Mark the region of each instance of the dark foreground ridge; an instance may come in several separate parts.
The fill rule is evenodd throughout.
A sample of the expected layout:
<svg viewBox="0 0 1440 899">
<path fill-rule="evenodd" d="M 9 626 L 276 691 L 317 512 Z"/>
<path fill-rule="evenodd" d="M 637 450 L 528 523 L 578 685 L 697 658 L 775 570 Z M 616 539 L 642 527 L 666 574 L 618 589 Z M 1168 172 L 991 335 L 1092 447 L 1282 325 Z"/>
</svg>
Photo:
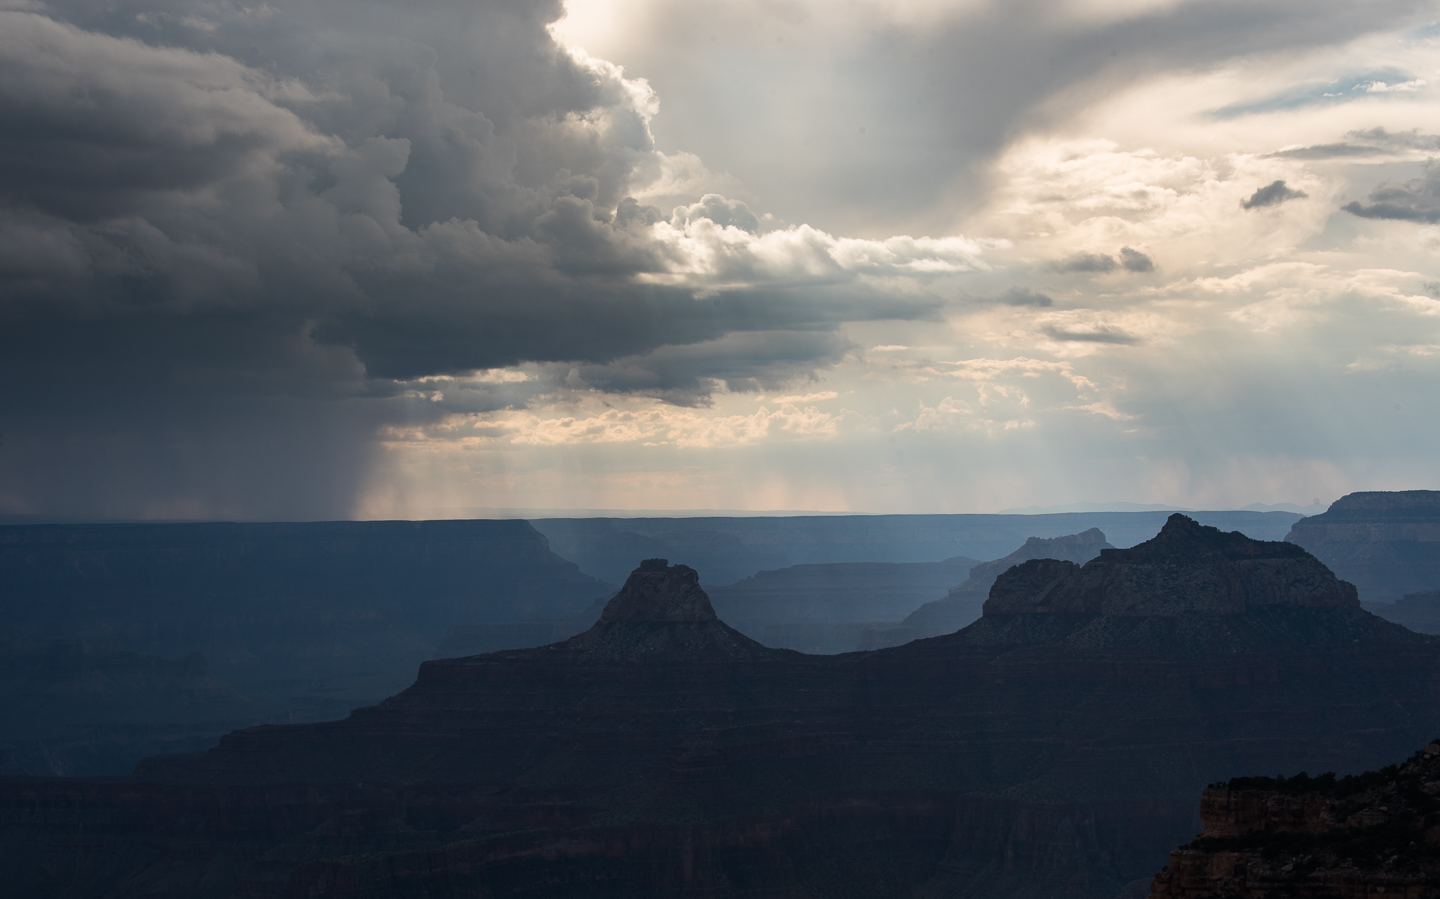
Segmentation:
<svg viewBox="0 0 1440 899">
<path fill-rule="evenodd" d="M 1425 741 L 1440 723 L 1440 639 L 1418 635 L 1356 609 L 1353 590 L 1298 547 L 1222 533 L 1175 515 L 1157 538 L 1127 550 L 1107 550 L 1088 563 L 1028 561 L 998 577 L 980 621 L 956 633 L 868 653 L 816 657 L 759 646 L 718 621 L 691 568 L 652 560 L 636 570 L 590 632 L 551 646 L 426 662 L 411 688 L 337 722 L 252 728 L 232 733 L 206 754 L 150 758 L 129 779 L 0 779 L 0 864 L 28 894 L 111 897 L 143 883 L 146 896 L 627 896 L 1023 897 L 1057 895 L 1111 899 L 1128 884 L 1144 887 L 1167 852 L 1196 831 L 1194 798 L 1204 784 L 1256 771 L 1364 771 Z"/>
<path fill-rule="evenodd" d="M 1317 777 L 1242 777 L 1208 787 L 1202 794 L 1201 815 L 1205 830 L 1199 838 L 1170 854 L 1169 865 L 1155 877 L 1151 890 L 1154 899 L 1224 899 L 1260 896 L 1341 899 L 1375 896 L 1428 897 L 1440 894 L 1440 742 L 1431 742 L 1402 764 L 1338 779 L 1333 772 Z"/>
</svg>

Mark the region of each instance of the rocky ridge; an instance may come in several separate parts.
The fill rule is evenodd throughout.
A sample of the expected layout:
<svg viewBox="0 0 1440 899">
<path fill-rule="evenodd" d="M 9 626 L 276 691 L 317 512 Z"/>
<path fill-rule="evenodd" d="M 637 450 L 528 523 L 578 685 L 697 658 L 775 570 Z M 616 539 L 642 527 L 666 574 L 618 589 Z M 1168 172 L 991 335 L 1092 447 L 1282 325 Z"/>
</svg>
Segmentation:
<svg viewBox="0 0 1440 899">
<path fill-rule="evenodd" d="M 1176 512 L 1154 539 L 1128 549 L 1107 549 L 1083 566 L 1063 560 L 1035 559 L 1016 566 L 995 579 L 980 622 L 962 632 L 964 641 L 984 643 L 1053 643 L 1144 652 L 1267 651 L 1289 644 L 1344 643 L 1388 625 L 1361 611 L 1354 586 L 1339 579 L 1309 553 L 1294 544 L 1251 540 L 1236 532 L 1220 532 Z"/>
<path fill-rule="evenodd" d="M 1440 742 L 1432 742 L 1401 764 L 1342 779 L 1331 773 L 1312 778 L 1303 773 L 1290 778 L 1242 777 L 1204 789 L 1201 800 L 1202 836 L 1170 854 L 1169 865 L 1154 878 L 1150 895 L 1158 899 L 1222 899 L 1274 896 L 1337 899 L 1367 896 L 1431 897 L 1440 894 Z"/>
</svg>

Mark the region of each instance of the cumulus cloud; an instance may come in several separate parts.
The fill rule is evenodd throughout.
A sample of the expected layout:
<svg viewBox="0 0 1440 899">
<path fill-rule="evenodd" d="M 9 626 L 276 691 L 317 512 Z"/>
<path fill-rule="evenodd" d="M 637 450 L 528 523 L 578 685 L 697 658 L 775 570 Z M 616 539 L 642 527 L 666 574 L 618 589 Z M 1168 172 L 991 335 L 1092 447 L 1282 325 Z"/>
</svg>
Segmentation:
<svg viewBox="0 0 1440 899">
<path fill-rule="evenodd" d="M 1259 188 L 1246 199 L 1241 201 L 1241 207 L 1247 210 L 1275 206 L 1290 200 L 1304 198 L 1308 196 L 1305 192 L 1288 187 L 1284 180 L 1277 180 L 1265 186 Z"/>
<path fill-rule="evenodd" d="M 76 2 L 0 13 L 0 378 L 31 387 L 0 398 L 0 507 L 97 514 L 344 515 L 370 460 L 368 434 L 392 421 L 437 419 L 464 404 L 529 403 L 541 382 L 702 404 L 711 389 L 759 390 L 805 380 L 849 351 L 843 321 L 933 317 L 942 300 L 922 290 L 887 299 L 871 282 L 888 278 L 930 278 L 983 269 L 984 245 L 961 238 L 844 239 L 807 226 L 782 227 L 738 201 L 710 192 L 668 213 L 633 198 L 669 192 L 704 166 L 657 150 L 649 125 L 659 106 L 654 90 L 610 63 L 558 45 L 546 27 L 564 12 L 559 2 L 428 2 L 402 10 L 371 1 L 177 7 L 162 0 L 129 0 L 107 11 Z M 535 384 L 486 384 L 469 373 L 551 365 Z M 286 484 L 263 445 L 293 447 L 289 470 L 325 472 Z M 113 495 L 87 506 L 95 491 L 60 471 L 88 467 Z M 204 473 L 202 459 L 215 446 L 235 447 L 224 470 Z M 435 376 L 459 379 L 442 388 L 419 384 Z"/>
<path fill-rule="evenodd" d="M 1421 177 L 1398 184 L 1387 182 L 1374 188 L 1364 202 L 1354 201 L 1342 207 L 1345 211 L 1362 218 L 1407 221 L 1433 224 L 1440 221 L 1440 168 L 1432 162 L 1426 162 Z"/>
<path fill-rule="evenodd" d="M 1082 419 L 1091 429 L 1154 417 L 1124 401 L 1126 378 L 1142 379 L 1206 315 L 1267 335 L 1302 323 L 1310 300 L 1294 285 L 1242 286 L 1263 261 L 1301 256 L 1346 183 L 1325 160 L 1419 161 L 1435 139 L 1418 131 L 1371 129 L 1319 144 L 1359 122 L 1408 127 L 1425 120 L 1379 116 L 1424 101 L 1416 65 L 1316 60 L 1315 47 L 1360 47 L 1353 37 L 1413 19 L 1419 0 L 1124 5 L 924 3 L 695 4 L 678 0 L 612 0 L 589 7 L 634 46 L 571 41 L 559 0 L 423 0 L 403 8 L 370 0 L 50 1 L 0 9 L 0 380 L 0 511 L 82 516 L 346 517 L 395 446 L 485 448 L 454 464 L 460 473 L 486 453 L 540 454 L 590 446 L 761 447 L 773 440 L 797 445 L 795 477 L 816 479 L 861 463 L 814 464 L 810 453 L 872 435 L 987 434 Z M 1190 146 L 1186 130 L 1252 83 L 1233 72 L 1283 56 L 1295 64 L 1254 90 L 1264 100 L 1289 73 L 1346 90 L 1346 103 L 1302 103 L 1284 116 L 1350 115 L 1293 132 L 1305 145 L 1284 150 L 1258 110 Z M 1380 188 L 1352 212 L 1428 221 L 1435 191 L 1424 180 Z M 1238 215 L 1235 198 L 1277 179 L 1317 198 L 1276 215 Z M 1101 115 L 1107 97 L 1133 114 L 1143 91 L 1164 91 L 1176 128 L 1140 136 L 1115 122 L 1150 123 L 1149 114 Z M 613 471 L 614 455 L 569 457 L 568 472 Z M 1384 294 L 1404 315 L 1431 316 L 1430 298 Z M 1252 288 L 1243 310 L 1194 311 Z M 874 481 L 875 495 L 897 503 L 896 481 Z M 1393 263 L 1413 287 L 1423 263 Z M 1195 346 L 1230 345 L 1218 326 Z M 895 399 L 880 384 L 917 390 Z M 936 463 L 954 470 L 952 447 Z"/>
</svg>

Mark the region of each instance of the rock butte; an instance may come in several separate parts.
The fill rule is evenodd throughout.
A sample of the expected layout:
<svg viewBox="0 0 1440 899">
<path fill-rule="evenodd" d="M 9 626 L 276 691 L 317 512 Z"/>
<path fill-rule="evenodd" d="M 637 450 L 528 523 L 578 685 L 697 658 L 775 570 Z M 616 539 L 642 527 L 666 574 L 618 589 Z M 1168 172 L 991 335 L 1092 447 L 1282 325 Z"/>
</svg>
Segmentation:
<svg viewBox="0 0 1440 899">
<path fill-rule="evenodd" d="M 1085 563 L 1029 561 L 998 576 L 979 622 L 955 633 L 873 652 L 817 657 L 760 646 L 717 620 L 691 569 L 653 560 L 636 570 L 589 632 L 551 646 L 424 663 L 411 688 L 337 722 L 254 728 L 230 734 L 206 754 L 148 759 L 131 778 L 105 780 L 0 779 L 0 863 L 23 888 L 75 896 L 115 896 L 115 883 L 144 884 L 149 896 L 750 896 L 1075 896 L 1112 899 L 1125 884 L 1146 883 L 1168 851 L 1196 831 L 1195 796 L 1206 783 L 1255 771 L 1364 770 L 1427 740 L 1440 720 L 1440 639 L 1415 634 L 1359 609 L 1354 590 L 1299 547 L 1218 532 L 1176 514 L 1152 541 Z"/>
</svg>

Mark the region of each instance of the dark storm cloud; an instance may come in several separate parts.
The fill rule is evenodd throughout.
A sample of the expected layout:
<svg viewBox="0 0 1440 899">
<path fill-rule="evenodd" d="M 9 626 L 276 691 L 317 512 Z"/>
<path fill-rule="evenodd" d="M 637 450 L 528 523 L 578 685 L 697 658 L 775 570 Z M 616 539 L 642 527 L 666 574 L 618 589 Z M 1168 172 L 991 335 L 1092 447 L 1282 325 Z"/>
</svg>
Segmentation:
<svg viewBox="0 0 1440 899">
<path fill-rule="evenodd" d="M 1275 206 L 1279 205 L 1289 200 L 1303 198 L 1309 196 L 1305 192 L 1289 188 L 1283 180 L 1277 180 L 1266 186 L 1259 188 L 1247 199 L 1241 201 L 1241 207 L 1247 210 Z"/>
<path fill-rule="evenodd" d="M 1407 221 L 1435 224 L 1440 221 L 1440 168 L 1433 162 L 1426 162 L 1422 176 L 1400 184 L 1385 182 L 1371 191 L 1365 202 L 1354 201 L 1342 207 L 1346 211 L 1362 218 Z"/>
<path fill-rule="evenodd" d="M 1000 300 L 1004 305 L 1027 307 L 1049 307 L 1053 305 L 1053 298 L 1026 288 L 1017 286 L 1011 288 L 1001 295 Z"/>
<path fill-rule="evenodd" d="M 1144 253 L 1129 247 L 1123 247 L 1120 251 L 1120 264 L 1125 270 L 1135 273 L 1148 273 L 1155 271 L 1155 266 L 1151 257 Z"/>
<path fill-rule="evenodd" d="M 692 289 L 643 281 L 673 261 L 644 231 L 661 213 L 625 199 L 627 185 L 659 173 L 642 87 L 624 82 L 613 67 L 576 61 L 554 43 L 545 26 L 561 14 L 560 2 L 282 3 L 252 7 L 123 0 L 117 4 L 56 3 L 39 12 L 0 9 L 0 378 L 0 511 L 46 510 L 75 515 L 345 516 L 368 468 L 371 436 L 382 424 L 428 420 L 465 397 L 484 409 L 494 399 L 477 387 L 434 405 L 408 386 L 418 379 L 529 362 L 568 363 L 587 386 L 701 402 L 713 385 L 765 390 L 837 360 L 847 346 L 833 331 L 846 319 L 933 315 L 933 302 L 882 302 L 835 285 L 760 294 L 734 291 L 699 300 Z M 708 196 L 685 214 L 755 234 L 761 220 L 743 204 Z"/>
<path fill-rule="evenodd" d="M 616 360 L 607 364 L 576 367 L 571 373 L 568 386 L 656 396 L 678 405 L 704 405 L 718 383 L 731 391 L 773 390 L 810 376 L 818 362 L 835 363 L 858 346 L 832 332 L 804 332 L 770 331 L 759 333 L 738 333 L 710 342 L 684 347 L 667 346 L 641 356 Z"/>
</svg>

